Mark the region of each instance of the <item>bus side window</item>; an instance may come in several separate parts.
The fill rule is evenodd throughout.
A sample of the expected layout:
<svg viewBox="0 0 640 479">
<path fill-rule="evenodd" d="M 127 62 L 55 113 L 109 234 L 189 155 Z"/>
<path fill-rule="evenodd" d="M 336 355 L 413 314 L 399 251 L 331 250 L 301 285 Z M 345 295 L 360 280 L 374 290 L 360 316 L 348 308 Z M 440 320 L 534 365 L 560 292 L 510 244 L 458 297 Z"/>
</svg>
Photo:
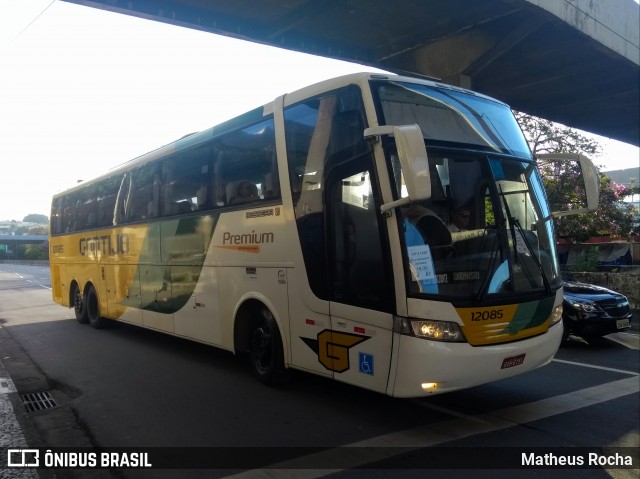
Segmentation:
<svg viewBox="0 0 640 479">
<path fill-rule="evenodd" d="M 154 164 L 148 166 L 144 166 L 133 172 L 132 183 L 132 187 L 129 192 L 126 211 L 127 221 L 134 222 L 149 219 L 149 212 L 154 210 L 153 204 L 154 198 L 153 199 L 154 186 L 157 186 L 156 180 L 157 178 L 157 168 Z"/>
<path fill-rule="evenodd" d="M 52 204 L 50 222 L 50 229 L 52 234 L 57 234 L 61 232 L 61 209 L 60 204 L 61 200 L 58 198 L 53 201 Z"/>
<path fill-rule="evenodd" d="M 130 183 L 131 173 L 126 173 L 123 177 L 117 194 L 116 203 L 113 214 L 113 225 L 119 225 L 125 222 L 125 218 L 126 206 L 127 198 L 130 187 Z"/>
<path fill-rule="evenodd" d="M 223 150 L 221 150 L 216 146 L 214 150 L 213 184 L 213 207 L 219 207 L 224 206 L 226 201 L 226 194 L 221 172 L 225 154 Z"/>
<path fill-rule="evenodd" d="M 229 204 L 238 204 L 256 201 L 261 199 L 259 194 L 257 185 L 253 182 L 248 180 L 243 180 L 236 182 L 232 182 L 227 185 L 227 196 Z"/>
<path fill-rule="evenodd" d="M 212 148 L 209 144 L 186 151 L 169 158 L 165 164 L 163 177 L 159 195 L 162 206 L 162 216 L 166 216 L 187 214 L 196 211 L 202 211 L 211 208 L 210 197 Z"/>
<path fill-rule="evenodd" d="M 63 228 L 62 232 L 66 233 L 70 233 L 75 231 L 77 226 L 76 211 L 76 205 L 75 205 L 77 197 L 76 194 L 71 194 L 64 198 L 62 218 Z"/>
<path fill-rule="evenodd" d="M 220 151 L 216 163 L 215 183 L 216 187 L 216 206 L 228 205 L 247 204 L 280 197 L 275 149 L 275 137 L 273 120 L 271 118 L 240 130 L 232 132 L 218 139 Z"/>
</svg>

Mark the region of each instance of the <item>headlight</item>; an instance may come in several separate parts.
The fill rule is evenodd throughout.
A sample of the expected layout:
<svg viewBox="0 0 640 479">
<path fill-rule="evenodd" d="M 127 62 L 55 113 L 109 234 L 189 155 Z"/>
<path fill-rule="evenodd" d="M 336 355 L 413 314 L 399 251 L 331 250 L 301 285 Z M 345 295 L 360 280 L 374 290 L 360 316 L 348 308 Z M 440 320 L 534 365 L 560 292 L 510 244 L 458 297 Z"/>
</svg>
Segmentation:
<svg viewBox="0 0 640 479">
<path fill-rule="evenodd" d="M 591 313 L 600 310 L 600 308 L 596 303 L 589 301 L 587 301 L 581 302 L 574 301 L 570 303 L 572 307 L 581 312 Z"/>
<path fill-rule="evenodd" d="M 427 320 L 412 320 L 411 323 L 412 329 L 415 336 L 438 341 L 456 342 L 465 341 L 459 325 L 454 322 Z"/>
<path fill-rule="evenodd" d="M 447 342 L 464 342 L 466 341 L 458 323 L 446 321 L 426 320 L 411 319 L 404 317 L 400 317 L 396 316 L 394 320 L 394 331 L 402 334 L 431 340 Z"/>
<path fill-rule="evenodd" d="M 562 304 L 558 306 L 554 307 L 551 317 L 551 325 L 555 325 L 556 324 L 562 319 L 563 308 Z"/>
</svg>

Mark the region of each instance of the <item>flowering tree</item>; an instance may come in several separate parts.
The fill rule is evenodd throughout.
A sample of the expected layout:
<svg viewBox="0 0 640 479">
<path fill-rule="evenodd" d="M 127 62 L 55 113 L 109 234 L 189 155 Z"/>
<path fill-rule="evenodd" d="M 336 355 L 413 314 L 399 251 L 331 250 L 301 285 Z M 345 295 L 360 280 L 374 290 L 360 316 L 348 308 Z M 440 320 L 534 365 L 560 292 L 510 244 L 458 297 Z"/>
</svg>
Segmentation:
<svg viewBox="0 0 640 479">
<path fill-rule="evenodd" d="M 631 190 L 623 185 L 617 184 L 601 172 L 599 178 L 600 196 L 598 209 L 594 212 L 564 217 L 555 220 L 556 234 L 573 242 L 586 241 L 589 237 L 606 235 L 625 238 L 631 233 L 634 227 L 634 220 L 637 214 L 633 206 L 623 201 L 626 196 L 631 194 Z M 593 159 L 601 154 L 602 149 L 598 142 L 581 134 L 577 130 L 542 119 L 521 113 L 516 113 L 516 117 L 534 154 L 555 153 L 581 153 Z M 566 165 L 554 162 L 540 162 L 539 166 L 547 194 L 554 210 L 569 210 L 582 207 L 580 200 L 585 194 L 581 185 L 579 168 L 577 164 Z"/>
</svg>

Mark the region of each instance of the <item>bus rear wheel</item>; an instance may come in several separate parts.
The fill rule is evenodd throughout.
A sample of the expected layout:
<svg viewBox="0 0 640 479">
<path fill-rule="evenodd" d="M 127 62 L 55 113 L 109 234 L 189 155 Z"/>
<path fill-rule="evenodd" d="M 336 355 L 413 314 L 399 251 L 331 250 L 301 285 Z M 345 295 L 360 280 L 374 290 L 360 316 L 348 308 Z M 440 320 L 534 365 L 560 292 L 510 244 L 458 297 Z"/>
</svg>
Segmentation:
<svg viewBox="0 0 640 479">
<path fill-rule="evenodd" d="M 86 310 L 89 324 L 96 329 L 102 329 L 105 325 L 105 319 L 101 317 L 98 296 L 94 286 L 90 285 L 86 294 L 85 298 Z"/>
<path fill-rule="evenodd" d="M 284 365 L 284 355 L 281 338 L 278 327 L 271 313 L 267 309 L 262 309 L 258 314 L 250 335 L 249 354 L 250 361 L 253 373 L 261 382 L 270 385 L 276 385 L 284 383 L 288 376 L 287 370 Z"/>
<path fill-rule="evenodd" d="M 72 288 L 71 297 L 72 299 L 75 316 L 78 323 L 85 324 L 89 322 L 85 300 L 77 284 L 74 284 Z"/>
</svg>

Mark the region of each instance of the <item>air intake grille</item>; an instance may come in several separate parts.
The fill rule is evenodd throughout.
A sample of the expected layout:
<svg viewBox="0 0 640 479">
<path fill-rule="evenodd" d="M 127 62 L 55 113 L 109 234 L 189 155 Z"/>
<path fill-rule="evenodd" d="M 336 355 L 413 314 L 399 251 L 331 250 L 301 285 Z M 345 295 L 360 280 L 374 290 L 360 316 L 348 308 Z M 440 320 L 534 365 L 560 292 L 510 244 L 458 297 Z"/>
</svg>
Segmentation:
<svg viewBox="0 0 640 479">
<path fill-rule="evenodd" d="M 35 393 L 30 393 L 21 395 L 23 403 L 27 412 L 35 412 L 55 407 L 57 405 L 55 401 L 49 392 L 39 392 Z"/>
<path fill-rule="evenodd" d="M 607 300 L 599 301 L 598 303 L 610 316 L 615 317 L 619 317 L 626 316 L 629 312 L 629 303 L 625 300 L 614 299 L 612 300 Z"/>
</svg>

